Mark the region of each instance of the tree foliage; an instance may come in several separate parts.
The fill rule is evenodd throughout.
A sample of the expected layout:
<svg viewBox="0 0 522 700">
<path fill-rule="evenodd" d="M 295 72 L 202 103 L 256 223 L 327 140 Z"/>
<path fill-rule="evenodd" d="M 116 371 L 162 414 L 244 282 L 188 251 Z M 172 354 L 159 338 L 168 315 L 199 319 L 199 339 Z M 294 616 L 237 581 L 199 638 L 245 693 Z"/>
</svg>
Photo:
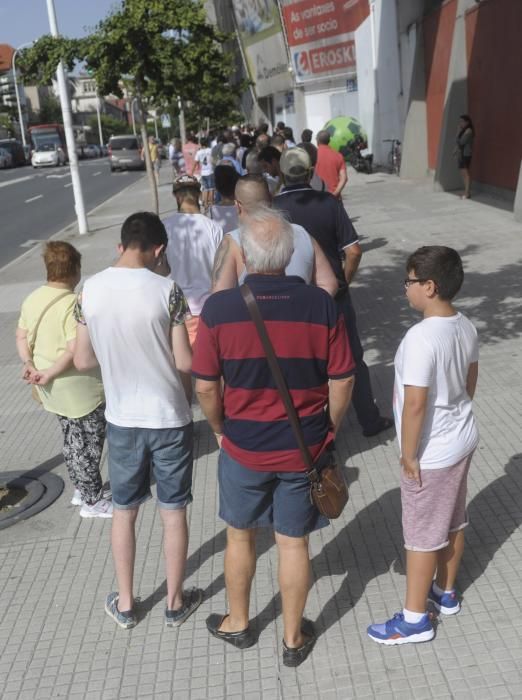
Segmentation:
<svg viewBox="0 0 522 700">
<path fill-rule="evenodd" d="M 178 97 L 208 110 L 214 105 L 219 112 L 239 95 L 244 85 L 229 85 L 234 60 L 231 55 L 223 51 L 223 45 L 229 37 L 207 22 L 203 3 L 199 0 L 124 0 L 109 16 L 98 24 L 90 35 L 82 39 L 42 37 L 31 47 L 21 53 L 19 65 L 26 79 L 42 84 L 50 84 L 60 59 L 70 72 L 77 61 L 82 61 L 96 80 L 99 95 L 114 94 L 122 97 L 122 79 L 126 78 L 135 93 L 151 105 L 166 105 Z"/>
<path fill-rule="evenodd" d="M 41 99 L 39 111 L 37 117 L 32 120 L 35 123 L 63 123 L 63 118 L 60 103 L 55 96 L 50 95 Z"/>
<path fill-rule="evenodd" d="M 245 85 L 231 85 L 230 80 L 233 69 L 233 57 L 222 48 L 229 37 L 207 22 L 203 0 L 121 0 L 111 13 L 95 27 L 90 35 L 82 39 L 44 36 L 20 55 L 19 65 L 26 79 L 48 84 L 54 76 L 58 62 L 62 60 L 69 72 L 79 60 L 96 80 L 98 94 L 123 96 L 123 80 L 137 99 L 142 116 L 142 138 L 146 140 L 145 107 L 162 108 L 174 102 L 178 97 L 198 110 L 197 119 L 213 118 L 217 112 L 220 118 L 233 107 Z M 144 151 L 156 211 L 158 200 L 148 149 Z"/>
<path fill-rule="evenodd" d="M 110 137 L 114 135 L 127 134 L 129 133 L 129 126 L 127 122 L 115 118 L 109 115 L 102 114 L 100 117 L 103 139 L 106 144 Z M 88 118 L 87 123 L 91 128 L 94 133 L 98 134 L 98 117 L 94 115 Z"/>
</svg>

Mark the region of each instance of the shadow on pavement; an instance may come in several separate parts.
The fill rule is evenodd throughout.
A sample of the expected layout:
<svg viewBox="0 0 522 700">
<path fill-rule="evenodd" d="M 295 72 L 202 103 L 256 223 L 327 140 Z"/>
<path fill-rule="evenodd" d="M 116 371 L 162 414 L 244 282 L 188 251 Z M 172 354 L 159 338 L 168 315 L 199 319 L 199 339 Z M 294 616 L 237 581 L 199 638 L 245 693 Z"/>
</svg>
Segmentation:
<svg viewBox="0 0 522 700">
<path fill-rule="evenodd" d="M 326 632 L 357 604 L 370 581 L 392 569 L 399 574 L 404 574 L 400 494 L 400 488 L 395 488 L 385 493 L 358 513 L 311 561 L 314 583 L 326 576 L 346 575 L 340 586 L 326 603 L 315 623 L 319 637 Z M 522 453 L 512 456 L 505 469 L 506 474 L 495 480 L 474 497 L 468 508 L 470 523 L 466 536 L 466 546 L 457 586 L 463 592 L 484 573 L 495 554 L 522 523 Z M 187 577 L 197 571 L 209 558 L 225 550 L 227 529 L 222 529 L 190 556 L 187 562 Z M 278 592 L 253 619 L 251 623 L 259 636 L 281 612 L 280 596 Z M 139 604 L 143 616 L 166 597 L 166 580 L 154 592 Z M 273 533 L 266 528 L 257 532 L 256 551 L 258 559 L 274 545 Z M 224 573 L 220 575 L 204 589 L 205 601 L 219 593 L 225 586 Z M 347 468 L 345 473 L 349 486 L 358 479 L 358 468 Z"/>
<path fill-rule="evenodd" d="M 373 351 L 377 356 L 371 367 L 372 382 L 375 364 L 392 362 L 399 343 L 407 330 L 421 320 L 421 316 L 409 307 L 404 294 L 405 262 L 414 247 L 406 252 L 390 251 L 386 254 L 395 261 L 390 265 L 369 267 L 360 271 L 352 295 L 357 312 L 358 329 L 365 352 Z M 522 280 L 520 259 L 501 266 L 494 272 L 475 272 L 466 259 L 479 252 L 479 246 L 474 243 L 458 249 L 464 261 L 465 277 L 462 289 L 455 301 L 455 306 L 477 324 L 480 344 L 493 345 L 503 340 L 520 337 L 522 333 L 520 326 L 520 298 L 522 294 Z M 441 239 L 440 243 L 452 245 L 451 240 Z"/>
<path fill-rule="evenodd" d="M 256 632 L 259 636 L 268 626 L 281 613 L 281 602 L 280 595 L 278 592 L 256 616 L 252 621 L 252 625 L 256 630 Z M 315 581 L 323 575 L 329 575 L 331 571 L 325 571 L 323 565 L 323 556 L 328 557 L 328 552 L 331 552 L 331 545 L 337 541 L 342 534 L 350 526 L 346 526 L 335 539 L 324 547 L 320 554 L 313 558 L 311 565 Z M 344 468 L 344 474 L 349 487 L 358 479 L 359 473 L 359 468 Z M 334 555 L 334 561 L 337 562 L 337 555 Z M 264 536 L 269 531 L 265 531 Z"/>
<path fill-rule="evenodd" d="M 390 243 L 386 238 L 382 237 L 373 238 L 369 239 L 369 238 L 364 237 L 360 239 L 360 244 L 363 254 L 373 250 L 381 248 L 386 246 Z"/>
<path fill-rule="evenodd" d="M 32 468 L 23 473 L 23 478 L 36 478 L 40 474 L 49 472 L 53 470 L 64 463 L 63 454 L 57 454 Z"/>
<path fill-rule="evenodd" d="M 466 546 L 457 583 L 458 589 L 463 592 L 481 577 L 496 554 L 522 523 L 522 454 L 514 454 L 505 467 L 505 474 L 494 480 L 474 497 L 468 506 L 469 525 L 466 531 Z"/>
<path fill-rule="evenodd" d="M 346 574 L 346 577 L 337 591 L 324 606 L 316 622 L 319 635 L 325 632 L 355 606 L 370 581 L 392 568 L 398 573 L 404 574 L 402 529 L 400 519 L 400 488 L 389 491 L 358 513 L 355 518 L 311 561 L 316 581 L 323 576 Z M 492 482 L 476 495 L 469 504 L 468 509 L 470 524 L 466 533 L 466 546 L 457 582 L 458 589 L 464 591 L 483 575 L 495 555 L 522 523 L 522 454 L 515 454 L 505 467 L 505 474 Z"/>
</svg>

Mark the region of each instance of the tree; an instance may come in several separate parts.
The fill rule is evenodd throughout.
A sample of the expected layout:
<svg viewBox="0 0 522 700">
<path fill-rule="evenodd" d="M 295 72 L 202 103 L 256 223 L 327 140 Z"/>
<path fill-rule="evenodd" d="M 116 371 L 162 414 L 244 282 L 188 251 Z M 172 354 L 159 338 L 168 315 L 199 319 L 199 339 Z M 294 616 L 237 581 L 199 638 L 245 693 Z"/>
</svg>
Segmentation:
<svg viewBox="0 0 522 700">
<path fill-rule="evenodd" d="M 13 129 L 12 119 L 10 115 L 7 113 L 0 113 L 0 129 L 5 129 L 7 132 L 12 133 Z"/>
<path fill-rule="evenodd" d="M 131 84 L 141 115 L 141 137 L 146 144 L 146 109 L 170 104 L 176 96 L 206 108 L 216 103 L 216 94 L 238 96 L 244 86 L 231 86 L 228 81 L 232 71 L 232 56 L 223 52 L 223 44 L 229 37 L 208 23 L 202 0 L 122 0 L 121 4 L 84 39 L 73 40 L 44 36 L 22 54 L 19 63 L 26 77 L 41 82 L 50 80 L 60 59 L 72 71 L 75 61 L 82 60 L 95 79 L 99 94 L 115 94 L 122 97 L 122 79 Z M 148 148 L 144 152 L 153 198 L 154 210 L 158 211 L 157 191 Z"/>
<path fill-rule="evenodd" d="M 112 135 L 127 134 L 129 131 L 128 123 L 110 116 L 102 114 L 100 117 L 103 138 L 103 142 L 106 143 Z M 87 121 L 87 125 L 90 126 L 94 133 L 98 134 L 98 120 L 97 116 L 91 116 Z"/>
<path fill-rule="evenodd" d="M 38 115 L 38 123 L 63 123 L 63 119 L 62 112 L 59 100 L 52 95 L 42 98 L 40 105 L 40 109 Z"/>
</svg>

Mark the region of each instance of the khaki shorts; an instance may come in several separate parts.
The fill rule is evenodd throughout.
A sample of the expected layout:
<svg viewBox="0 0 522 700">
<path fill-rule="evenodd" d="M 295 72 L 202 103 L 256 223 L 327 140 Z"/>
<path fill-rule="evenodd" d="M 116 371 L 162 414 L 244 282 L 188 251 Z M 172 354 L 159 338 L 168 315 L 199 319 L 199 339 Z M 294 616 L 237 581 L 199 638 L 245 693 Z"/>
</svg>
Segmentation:
<svg viewBox="0 0 522 700">
<path fill-rule="evenodd" d="M 437 469 L 421 469 L 421 486 L 414 480 L 406 478 L 403 471 L 401 475 L 401 494 L 403 535 L 406 549 L 414 551 L 435 551 L 446 547 L 449 542 L 449 534 L 465 527 L 468 523 L 466 508 L 467 484 L 467 477 L 473 452 L 453 466 Z"/>
</svg>

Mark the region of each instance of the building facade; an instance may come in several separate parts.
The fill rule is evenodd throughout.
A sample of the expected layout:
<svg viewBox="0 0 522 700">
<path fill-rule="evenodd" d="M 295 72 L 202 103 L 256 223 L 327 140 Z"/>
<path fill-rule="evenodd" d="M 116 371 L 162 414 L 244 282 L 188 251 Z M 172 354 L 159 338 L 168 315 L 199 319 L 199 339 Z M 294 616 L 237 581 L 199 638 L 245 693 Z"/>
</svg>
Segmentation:
<svg viewBox="0 0 522 700">
<path fill-rule="evenodd" d="M 522 92 L 519 85 L 522 72 L 522 0 L 254 0 L 208 1 L 209 15 L 222 29 L 235 32 L 237 55 L 244 74 L 252 80 L 250 120 L 262 114 L 273 124 L 280 120 L 292 127 L 297 138 L 305 126 L 316 132 L 335 116 L 358 117 L 368 135 L 369 146 L 377 163 L 386 163 L 391 145 L 385 139 L 399 139 L 402 143 L 402 175 L 412 179 L 431 178 L 438 189 L 453 190 L 462 185 L 453 154 L 459 114 L 469 114 L 474 122 L 476 134 L 471 170 L 474 183 L 512 200 L 519 185 L 522 154 Z"/>
<path fill-rule="evenodd" d="M 4 127 L 2 137 L 17 136 L 20 134 L 20 128 L 18 120 L 18 116 L 15 87 L 15 77 L 12 66 L 13 62 L 14 48 L 7 44 L 0 44 L 0 113 L 8 114 L 11 120 L 12 128 L 12 133 L 7 134 Z M 26 110 L 26 97 L 24 88 L 20 81 L 20 77 L 17 71 L 17 80 L 18 92 L 22 111 Z"/>
</svg>

